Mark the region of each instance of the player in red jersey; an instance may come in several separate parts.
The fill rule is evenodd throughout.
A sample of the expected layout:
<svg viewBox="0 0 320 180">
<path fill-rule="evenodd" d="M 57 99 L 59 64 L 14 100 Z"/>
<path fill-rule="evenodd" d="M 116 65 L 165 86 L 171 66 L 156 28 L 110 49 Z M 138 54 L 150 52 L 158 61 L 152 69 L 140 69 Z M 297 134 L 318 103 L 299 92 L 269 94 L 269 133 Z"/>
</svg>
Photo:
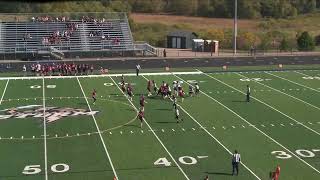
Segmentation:
<svg viewBox="0 0 320 180">
<path fill-rule="evenodd" d="M 151 80 L 148 80 L 147 88 L 148 92 L 148 96 L 151 96 L 152 95 L 151 90 L 153 84 Z"/>
<path fill-rule="evenodd" d="M 137 116 L 139 119 L 141 123 L 140 124 L 141 129 L 142 128 L 144 117 L 144 110 L 140 109 L 138 113 L 138 116 Z"/>
<path fill-rule="evenodd" d="M 92 93 L 93 104 L 95 104 L 96 100 L 96 97 L 97 91 L 94 89 Z"/>
<path fill-rule="evenodd" d="M 130 83 L 128 83 L 127 89 L 127 93 L 130 100 L 132 101 L 133 100 L 132 96 L 133 98 L 133 91 L 132 87 Z"/>
<path fill-rule="evenodd" d="M 184 101 L 184 96 L 185 94 L 183 89 L 180 85 L 178 88 L 178 95 L 181 99 L 181 103 L 182 102 Z"/>
<path fill-rule="evenodd" d="M 270 172 L 270 176 L 271 180 L 279 180 L 280 172 L 280 167 L 279 164 L 276 168 L 275 172 Z"/>
<path fill-rule="evenodd" d="M 140 98 L 140 108 L 143 112 L 144 110 L 145 103 L 147 103 L 145 100 L 145 99 L 144 95 L 141 95 Z"/>
</svg>

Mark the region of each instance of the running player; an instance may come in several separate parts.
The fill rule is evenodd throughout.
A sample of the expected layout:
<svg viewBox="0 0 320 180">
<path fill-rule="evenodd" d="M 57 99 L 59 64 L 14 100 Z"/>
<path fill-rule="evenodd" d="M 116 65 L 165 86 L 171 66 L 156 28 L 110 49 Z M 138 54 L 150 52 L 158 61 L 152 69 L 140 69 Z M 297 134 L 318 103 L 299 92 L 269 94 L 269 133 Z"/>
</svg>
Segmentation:
<svg viewBox="0 0 320 180">
<path fill-rule="evenodd" d="M 178 87 L 177 81 L 173 81 L 173 87 L 174 93 L 177 97 L 178 93 L 178 89 L 177 85 Z"/>
<path fill-rule="evenodd" d="M 168 97 L 171 97 L 172 95 L 171 86 L 170 88 L 169 84 L 166 84 L 166 88 Z"/>
<path fill-rule="evenodd" d="M 121 77 L 121 89 L 124 94 L 126 91 L 125 83 L 123 74 Z"/>
<path fill-rule="evenodd" d="M 279 164 L 276 168 L 275 172 L 270 172 L 270 176 L 271 180 L 279 180 L 280 172 L 280 167 Z"/>
<path fill-rule="evenodd" d="M 140 109 L 138 113 L 138 116 L 137 116 L 140 121 L 140 127 L 142 128 L 144 117 L 144 110 Z"/>
<path fill-rule="evenodd" d="M 143 112 L 144 110 L 144 106 L 146 102 L 145 99 L 144 95 L 141 95 L 140 98 L 140 108 Z"/>
<path fill-rule="evenodd" d="M 153 80 L 152 79 L 154 93 L 157 93 L 158 92 L 158 88 L 156 82 Z"/>
<path fill-rule="evenodd" d="M 133 91 L 132 87 L 130 83 L 128 83 L 127 90 L 127 94 L 131 101 L 133 101 L 133 97 L 132 99 L 133 95 Z"/>
<path fill-rule="evenodd" d="M 184 96 L 185 94 L 182 87 L 180 86 L 178 86 L 178 94 L 181 99 L 181 103 L 182 102 L 184 101 Z"/>
<path fill-rule="evenodd" d="M 179 108 L 176 106 L 175 111 L 175 118 L 178 124 L 180 122 L 178 121 L 183 121 L 183 119 L 180 119 L 179 115 L 180 116 Z"/>
<path fill-rule="evenodd" d="M 96 95 L 97 93 L 95 89 L 94 89 L 92 93 L 93 104 L 95 104 L 96 100 Z"/>
<path fill-rule="evenodd" d="M 199 87 L 198 83 L 195 83 L 195 95 L 198 95 L 200 91 L 200 87 Z"/>
<path fill-rule="evenodd" d="M 177 97 L 176 99 L 175 95 L 172 96 L 173 108 L 176 109 L 177 107 L 177 103 L 176 105 L 177 101 Z"/>
<path fill-rule="evenodd" d="M 151 80 L 148 80 L 147 87 L 148 92 L 148 96 L 151 96 L 152 95 L 151 90 L 153 84 Z"/>
<path fill-rule="evenodd" d="M 192 85 L 190 83 L 189 88 L 189 96 L 191 96 L 192 97 L 194 93 L 194 90 Z"/>
</svg>

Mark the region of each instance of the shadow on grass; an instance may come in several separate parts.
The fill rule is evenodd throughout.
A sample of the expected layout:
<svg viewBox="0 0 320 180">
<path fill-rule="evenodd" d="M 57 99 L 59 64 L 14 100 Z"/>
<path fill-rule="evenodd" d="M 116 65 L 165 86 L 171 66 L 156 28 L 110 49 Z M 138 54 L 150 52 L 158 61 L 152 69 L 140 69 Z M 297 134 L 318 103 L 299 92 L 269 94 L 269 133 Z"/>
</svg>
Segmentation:
<svg viewBox="0 0 320 180">
<path fill-rule="evenodd" d="M 214 175 L 227 176 L 232 176 L 232 173 L 216 172 L 206 172 L 207 174 Z"/>
</svg>

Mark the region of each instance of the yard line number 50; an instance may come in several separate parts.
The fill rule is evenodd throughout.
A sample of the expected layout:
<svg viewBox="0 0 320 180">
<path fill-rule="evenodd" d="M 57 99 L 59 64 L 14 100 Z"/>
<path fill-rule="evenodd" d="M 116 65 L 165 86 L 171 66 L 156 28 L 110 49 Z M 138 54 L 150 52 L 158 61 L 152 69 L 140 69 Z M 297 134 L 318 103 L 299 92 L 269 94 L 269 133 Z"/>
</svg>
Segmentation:
<svg viewBox="0 0 320 180">
<path fill-rule="evenodd" d="M 40 165 L 28 165 L 23 169 L 22 173 L 26 175 L 33 175 L 38 174 L 42 171 Z M 51 166 L 51 171 L 55 173 L 63 173 L 69 171 L 70 169 L 69 165 L 62 163 L 58 163 L 60 164 L 55 164 Z"/>
</svg>

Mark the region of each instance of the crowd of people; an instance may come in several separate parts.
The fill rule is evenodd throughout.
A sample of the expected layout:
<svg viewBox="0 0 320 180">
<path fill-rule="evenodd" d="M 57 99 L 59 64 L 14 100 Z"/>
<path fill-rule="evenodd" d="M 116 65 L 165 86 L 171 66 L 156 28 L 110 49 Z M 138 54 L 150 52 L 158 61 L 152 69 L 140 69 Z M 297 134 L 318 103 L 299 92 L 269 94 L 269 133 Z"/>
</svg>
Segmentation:
<svg viewBox="0 0 320 180">
<path fill-rule="evenodd" d="M 73 63 L 69 64 L 65 63 L 61 63 L 43 64 L 38 63 L 36 64 L 32 64 L 30 67 L 30 69 L 33 75 L 40 76 L 40 75 L 45 76 L 51 76 L 55 75 L 62 76 L 83 75 L 87 75 L 95 73 L 94 72 L 94 67 L 93 65 L 85 64 L 77 64 Z M 23 71 L 27 71 L 27 68 L 24 64 Z"/>
<path fill-rule="evenodd" d="M 66 26 L 64 30 L 60 31 L 59 30 L 55 31 L 48 37 L 43 37 L 42 42 L 43 45 L 57 44 L 61 42 L 62 38 L 63 39 L 67 41 L 71 39 L 70 38 L 74 32 L 78 29 L 78 24 L 76 23 L 66 23 Z"/>
<path fill-rule="evenodd" d="M 65 22 L 70 21 L 70 17 L 66 16 L 61 16 L 55 17 L 46 15 L 44 16 L 39 16 L 33 17 L 30 19 L 34 22 L 43 22 L 41 23 L 46 22 Z"/>
</svg>

